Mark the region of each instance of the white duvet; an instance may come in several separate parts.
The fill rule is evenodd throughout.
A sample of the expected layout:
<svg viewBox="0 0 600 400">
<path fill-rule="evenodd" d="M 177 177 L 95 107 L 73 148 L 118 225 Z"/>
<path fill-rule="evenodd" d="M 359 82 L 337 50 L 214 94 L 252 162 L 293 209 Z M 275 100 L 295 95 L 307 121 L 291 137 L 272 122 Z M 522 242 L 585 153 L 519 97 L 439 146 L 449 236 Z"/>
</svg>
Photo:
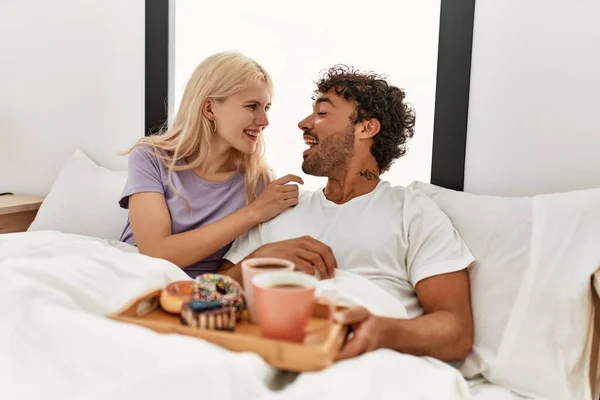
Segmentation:
<svg viewBox="0 0 600 400">
<path fill-rule="evenodd" d="M 454 368 L 431 358 L 409 356 L 386 350 L 377 351 L 351 360 L 338 363 L 323 371 L 295 376 L 275 371 L 254 354 L 230 352 L 202 340 L 178 335 L 159 334 L 144 328 L 109 320 L 105 315 L 117 310 L 134 297 L 150 289 L 163 286 L 169 282 L 188 278 L 185 273 L 168 262 L 140 255 L 114 243 L 98 239 L 55 232 L 31 232 L 20 234 L 0 235 L 0 399 L 6 399 L 234 399 L 469 399 L 468 384 Z M 403 313 L 390 298 L 350 275 L 339 274 L 335 281 L 323 282 L 320 292 L 346 301 L 361 303 L 377 313 L 399 316 Z"/>
</svg>

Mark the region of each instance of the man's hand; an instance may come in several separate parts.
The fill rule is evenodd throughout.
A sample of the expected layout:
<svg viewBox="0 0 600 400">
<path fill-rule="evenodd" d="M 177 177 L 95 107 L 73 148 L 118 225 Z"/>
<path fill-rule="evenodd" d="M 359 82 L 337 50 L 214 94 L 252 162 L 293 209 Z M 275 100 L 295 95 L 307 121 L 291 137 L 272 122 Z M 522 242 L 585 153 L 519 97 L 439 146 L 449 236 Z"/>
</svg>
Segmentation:
<svg viewBox="0 0 600 400">
<path fill-rule="evenodd" d="M 348 341 L 337 357 L 337 361 L 358 356 L 364 353 L 372 351 L 381 347 L 386 324 L 386 318 L 375 316 L 371 314 L 368 310 L 362 307 L 354 307 L 344 311 L 334 313 L 334 320 L 339 323 L 350 325 L 353 331 L 353 335 Z"/>
<path fill-rule="evenodd" d="M 332 249 L 323 243 L 309 236 L 302 237 L 268 244 L 262 246 L 252 253 L 248 258 L 261 257 L 274 257 L 283 258 L 294 262 L 296 269 L 312 275 L 317 271 L 322 279 L 334 277 L 337 264 Z"/>
<path fill-rule="evenodd" d="M 366 309 L 358 307 L 334 315 L 334 319 L 341 323 L 350 325 L 353 329 L 353 335 L 339 354 L 338 359 L 354 357 L 366 352 L 381 348 L 386 348 L 418 356 L 430 356 L 443 361 L 462 361 L 471 350 L 474 335 L 470 302 L 469 278 L 466 269 L 454 272 L 437 275 L 422 280 L 416 284 L 416 292 L 424 312 L 421 316 L 410 319 L 387 318 L 372 315 Z"/>
</svg>

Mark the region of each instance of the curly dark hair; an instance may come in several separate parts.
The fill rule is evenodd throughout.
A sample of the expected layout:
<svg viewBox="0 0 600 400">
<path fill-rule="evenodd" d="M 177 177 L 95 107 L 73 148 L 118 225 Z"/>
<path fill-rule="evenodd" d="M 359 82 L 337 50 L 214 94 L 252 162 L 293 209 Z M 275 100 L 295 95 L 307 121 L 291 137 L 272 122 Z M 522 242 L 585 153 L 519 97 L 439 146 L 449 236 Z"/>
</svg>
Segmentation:
<svg viewBox="0 0 600 400">
<path fill-rule="evenodd" d="M 353 67 L 339 64 L 327 69 L 317 84 L 317 89 L 314 93 L 313 101 L 319 93 L 325 93 L 333 89 L 338 96 L 355 103 L 356 107 L 354 114 L 350 117 L 353 124 L 372 118 L 378 119 L 381 125 L 380 132 L 374 136 L 374 140 L 371 151 L 378 164 L 380 174 L 388 170 L 394 161 L 406 153 L 406 141 L 414 136 L 415 113 L 412 107 L 405 102 L 405 91 L 387 83 L 386 77 L 372 72 L 362 73 Z"/>
</svg>

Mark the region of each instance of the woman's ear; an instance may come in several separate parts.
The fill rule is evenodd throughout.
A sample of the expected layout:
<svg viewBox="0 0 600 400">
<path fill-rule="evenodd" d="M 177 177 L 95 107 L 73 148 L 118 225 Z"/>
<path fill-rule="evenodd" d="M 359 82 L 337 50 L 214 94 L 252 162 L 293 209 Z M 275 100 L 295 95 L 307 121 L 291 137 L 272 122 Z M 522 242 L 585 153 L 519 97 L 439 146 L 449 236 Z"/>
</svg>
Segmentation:
<svg viewBox="0 0 600 400">
<path fill-rule="evenodd" d="M 362 127 L 359 133 L 359 139 L 368 139 L 373 137 L 379 132 L 381 128 L 381 124 L 379 120 L 375 118 L 372 118 L 361 122 Z"/>
<path fill-rule="evenodd" d="M 206 98 L 203 103 L 202 106 L 202 113 L 208 120 L 213 121 L 214 121 L 215 117 L 212 109 L 213 105 L 213 100 L 210 98 Z"/>
</svg>

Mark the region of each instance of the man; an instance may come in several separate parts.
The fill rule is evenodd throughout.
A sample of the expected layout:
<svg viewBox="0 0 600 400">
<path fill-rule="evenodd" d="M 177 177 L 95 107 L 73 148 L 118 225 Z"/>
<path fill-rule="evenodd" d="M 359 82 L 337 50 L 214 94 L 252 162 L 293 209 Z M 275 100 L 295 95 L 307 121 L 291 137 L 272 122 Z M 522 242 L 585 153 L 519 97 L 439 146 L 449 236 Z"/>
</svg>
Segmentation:
<svg viewBox="0 0 600 400">
<path fill-rule="evenodd" d="M 318 272 L 321 278 L 333 277 L 336 267 L 358 274 L 372 281 L 401 301 L 407 310 L 409 319 L 395 319 L 372 315 L 365 308 L 357 307 L 335 316 L 338 321 L 352 326 L 354 334 L 339 355 L 340 360 L 380 348 L 389 348 L 405 353 L 431 356 L 446 361 L 464 360 L 472 346 L 473 330 L 468 277 L 466 269 L 474 259 L 444 213 L 426 196 L 395 187 L 379 178 L 389 168 L 394 160 L 404 155 L 406 142 L 414 133 L 414 112 L 405 102 L 405 93 L 376 74 L 365 74 L 344 66 L 335 66 L 329 70 L 317 84 L 312 113 L 298 124 L 310 149 L 304 151 L 302 169 L 306 174 L 328 177 L 326 188 L 317 192 L 301 193 L 298 205 L 248 232 L 237 240 L 226 255 L 220 271 L 241 281 L 240 262 L 247 257 L 281 257 L 293 261 L 298 269 L 312 274 Z"/>
</svg>

